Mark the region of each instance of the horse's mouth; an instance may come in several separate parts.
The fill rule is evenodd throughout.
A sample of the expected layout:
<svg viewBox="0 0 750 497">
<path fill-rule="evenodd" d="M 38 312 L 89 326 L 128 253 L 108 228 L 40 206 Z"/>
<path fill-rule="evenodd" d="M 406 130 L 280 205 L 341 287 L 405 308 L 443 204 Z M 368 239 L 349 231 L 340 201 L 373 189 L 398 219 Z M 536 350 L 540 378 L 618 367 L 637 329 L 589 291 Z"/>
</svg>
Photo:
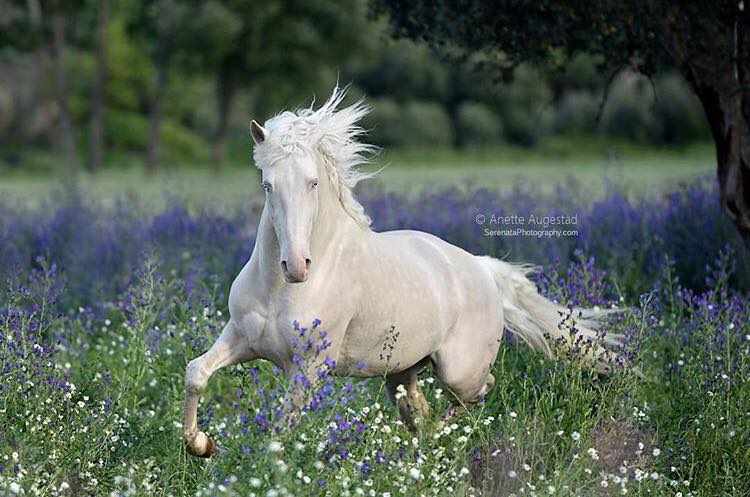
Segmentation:
<svg viewBox="0 0 750 497">
<path fill-rule="evenodd" d="M 302 283 L 306 281 L 307 281 L 308 277 L 307 275 L 301 276 L 297 276 L 286 273 L 284 276 L 287 283 L 295 284 Z"/>
</svg>

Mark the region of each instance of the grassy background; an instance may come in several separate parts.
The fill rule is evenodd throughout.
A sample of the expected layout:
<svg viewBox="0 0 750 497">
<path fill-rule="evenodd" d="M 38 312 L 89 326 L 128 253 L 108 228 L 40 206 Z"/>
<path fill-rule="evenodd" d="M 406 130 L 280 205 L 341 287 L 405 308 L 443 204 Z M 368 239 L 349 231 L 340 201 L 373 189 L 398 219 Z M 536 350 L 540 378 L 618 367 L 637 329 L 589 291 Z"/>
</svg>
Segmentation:
<svg viewBox="0 0 750 497">
<path fill-rule="evenodd" d="M 697 144 L 680 148 L 648 148 L 602 140 L 571 141 L 550 139 L 534 150 L 509 147 L 481 150 L 385 150 L 369 169 L 376 170 L 383 168 L 378 177 L 371 182 L 388 190 L 409 193 L 428 188 L 480 186 L 500 190 L 508 190 L 520 181 L 528 182 L 547 192 L 562 183 L 570 184 L 577 190 L 596 195 L 602 192 L 606 181 L 614 180 L 637 193 L 671 187 L 699 176 L 713 173 L 716 164 L 711 144 Z M 97 176 L 83 175 L 79 178 L 83 189 L 106 201 L 110 201 L 120 196 L 136 196 L 148 203 L 161 204 L 165 196 L 172 196 L 198 203 L 226 202 L 232 204 L 260 193 L 259 173 L 253 166 L 249 154 L 244 158 L 235 153 L 230 165 L 218 175 L 212 172 L 205 162 L 167 166 L 153 176 L 147 175 L 139 157 L 119 157 Z M 22 201 L 37 202 L 46 198 L 64 182 L 64 177 L 44 165 L 23 170 L 5 168 L 0 179 L 0 191 Z M 40 155 L 36 164 L 43 164 L 53 158 Z"/>
</svg>

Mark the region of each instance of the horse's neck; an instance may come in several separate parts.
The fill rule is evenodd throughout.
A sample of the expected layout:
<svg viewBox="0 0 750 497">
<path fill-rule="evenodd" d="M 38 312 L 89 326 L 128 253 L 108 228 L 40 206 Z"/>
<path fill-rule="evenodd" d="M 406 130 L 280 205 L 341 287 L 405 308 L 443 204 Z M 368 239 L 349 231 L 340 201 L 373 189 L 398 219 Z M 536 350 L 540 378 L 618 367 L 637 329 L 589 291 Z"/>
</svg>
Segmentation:
<svg viewBox="0 0 750 497">
<path fill-rule="evenodd" d="M 356 246 L 368 230 L 355 221 L 345 210 L 335 193 L 326 186 L 325 191 L 321 191 L 320 201 L 317 215 L 310 242 L 310 247 L 312 259 L 317 267 L 329 260 L 336 260 L 339 253 L 345 250 L 352 255 L 351 247 Z M 275 278 L 282 278 L 279 261 L 280 246 L 267 207 L 263 207 L 256 242 L 256 248 L 259 252 L 261 267 Z"/>
</svg>

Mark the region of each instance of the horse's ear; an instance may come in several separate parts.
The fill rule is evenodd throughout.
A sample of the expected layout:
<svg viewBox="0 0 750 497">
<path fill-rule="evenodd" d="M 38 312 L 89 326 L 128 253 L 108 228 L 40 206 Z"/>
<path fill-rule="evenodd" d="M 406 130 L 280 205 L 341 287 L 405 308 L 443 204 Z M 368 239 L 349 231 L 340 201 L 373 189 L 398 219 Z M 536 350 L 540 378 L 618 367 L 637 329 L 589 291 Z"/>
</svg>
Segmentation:
<svg viewBox="0 0 750 497">
<path fill-rule="evenodd" d="M 250 127 L 251 134 L 253 139 L 256 144 L 260 144 L 264 142 L 268 136 L 268 132 L 259 124 L 254 120 L 252 120 Z"/>
</svg>

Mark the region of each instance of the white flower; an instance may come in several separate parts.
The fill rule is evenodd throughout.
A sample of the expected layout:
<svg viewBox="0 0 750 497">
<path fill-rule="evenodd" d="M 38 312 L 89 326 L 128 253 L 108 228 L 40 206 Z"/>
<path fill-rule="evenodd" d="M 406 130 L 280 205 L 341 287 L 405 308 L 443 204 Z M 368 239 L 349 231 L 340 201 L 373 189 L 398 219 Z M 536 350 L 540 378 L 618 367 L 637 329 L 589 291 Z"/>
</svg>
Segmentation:
<svg viewBox="0 0 750 497">
<path fill-rule="evenodd" d="M 469 474 L 469 472 L 468 468 L 464 467 L 462 467 L 459 473 L 460 478 L 461 477 L 465 476 Z"/>
<path fill-rule="evenodd" d="M 517 477 L 517 475 L 516 471 L 512 470 L 510 470 L 508 474 L 509 478 L 511 478 L 512 479 Z"/>
<path fill-rule="evenodd" d="M 21 493 L 21 489 L 20 485 L 16 482 L 11 482 L 8 488 L 13 494 L 17 494 Z"/>
<path fill-rule="evenodd" d="M 268 446 L 268 451 L 271 453 L 277 453 L 283 450 L 283 446 L 280 442 L 276 441 L 271 441 Z"/>
<path fill-rule="evenodd" d="M 595 448 L 589 448 L 587 451 L 587 452 L 592 459 L 595 460 L 599 460 L 599 455 Z"/>
<path fill-rule="evenodd" d="M 252 488 L 259 488 L 261 485 L 261 481 L 259 478 L 255 477 L 254 477 L 250 479 L 249 483 Z"/>
<path fill-rule="evenodd" d="M 409 471 L 409 475 L 412 479 L 416 480 L 420 480 L 422 476 L 421 473 L 418 468 L 414 467 L 412 467 Z"/>
<path fill-rule="evenodd" d="M 399 384 L 396 389 L 396 393 L 395 396 L 396 400 L 400 400 L 401 398 L 406 397 L 407 393 L 405 386 L 403 384 Z"/>
<path fill-rule="evenodd" d="M 571 438 L 575 441 L 579 441 L 581 437 L 580 433 L 576 431 L 575 431 L 571 434 Z"/>
<path fill-rule="evenodd" d="M 652 452 L 652 454 L 654 457 L 658 457 L 661 453 L 661 450 L 658 448 L 654 448 Z"/>
</svg>

